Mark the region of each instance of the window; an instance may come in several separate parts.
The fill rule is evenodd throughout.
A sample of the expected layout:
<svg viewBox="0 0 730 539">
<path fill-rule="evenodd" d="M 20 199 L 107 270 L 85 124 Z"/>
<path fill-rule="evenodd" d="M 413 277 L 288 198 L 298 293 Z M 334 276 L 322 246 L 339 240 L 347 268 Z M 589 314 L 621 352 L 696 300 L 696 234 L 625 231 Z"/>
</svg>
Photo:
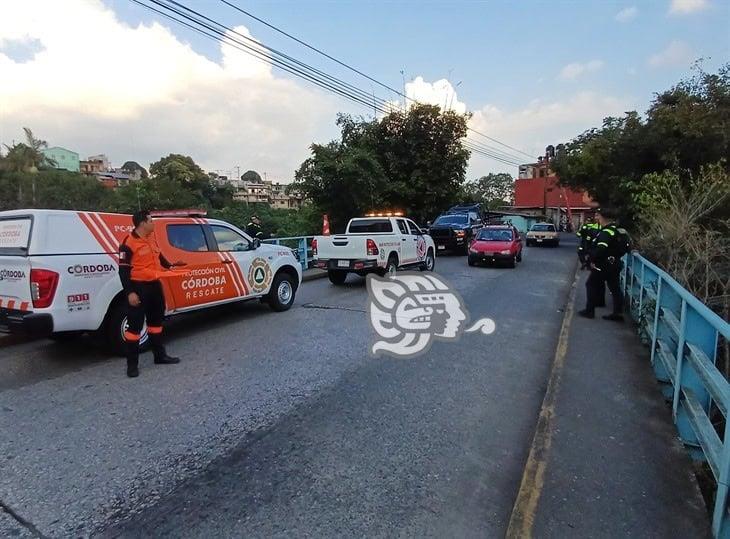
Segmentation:
<svg viewBox="0 0 730 539">
<path fill-rule="evenodd" d="M 456 225 L 467 224 L 468 219 L 466 215 L 445 215 L 437 218 L 433 225 Z"/>
<path fill-rule="evenodd" d="M 495 229 L 485 228 L 480 230 L 477 236 L 477 240 L 482 241 L 493 241 L 508 242 L 513 240 L 513 234 L 512 230 L 508 229 Z"/>
<path fill-rule="evenodd" d="M 556 227 L 552 224 L 536 224 L 532 226 L 531 231 L 556 232 Z"/>
<path fill-rule="evenodd" d="M 355 219 L 350 222 L 348 229 L 348 233 L 389 233 L 393 231 L 390 220 L 388 219 Z"/>
<path fill-rule="evenodd" d="M 399 229 L 402 234 L 409 234 L 409 233 L 405 220 L 401 219 L 398 219 L 397 222 Z"/>
<path fill-rule="evenodd" d="M 408 220 L 407 222 L 409 226 L 411 234 L 414 235 L 420 235 L 423 233 L 422 232 L 418 226 L 414 223 L 412 221 Z"/>
<path fill-rule="evenodd" d="M 230 228 L 218 225 L 212 225 L 211 228 L 217 243 L 219 251 L 244 251 L 249 250 L 250 241 L 242 235 Z"/>
<path fill-rule="evenodd" d="M 167 233 L 169 242 L 172 246 L 182 250 L 193 252 L 204 252 L 209 250 L 203 230 L 200 225 L 190 224 L 177 224 L 173 225 L 167 225 Z"/>
</svg>

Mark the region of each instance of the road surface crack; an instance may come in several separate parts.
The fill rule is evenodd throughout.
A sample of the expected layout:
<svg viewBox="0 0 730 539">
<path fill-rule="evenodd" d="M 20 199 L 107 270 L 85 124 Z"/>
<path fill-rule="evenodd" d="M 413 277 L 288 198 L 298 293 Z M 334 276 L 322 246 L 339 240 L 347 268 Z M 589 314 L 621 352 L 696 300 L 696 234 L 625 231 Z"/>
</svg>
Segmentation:
<svg viewBox="0 0 730 539">
<path fill-rule="evenodd" d="M 7 513 L 11 517 L 27 530 L 37 537 L 44 539 L 47 539 L 47 536 L 42 533 L 33 523 L 27 520 L 21 516 L 14 510 L 10 507 L 2 500 L 0 500 L 0 511 Z"/>
<path fill-rule="evenodd" d="M 356 308 L 340 306 L 332 305 L 327 305 L 311 303 L 307 303 L 302 305 L 303 308 L 315 309 L 330 310 L 340 310 L 353 312 L 368 313 L 365 309 Z"/>
</svg>

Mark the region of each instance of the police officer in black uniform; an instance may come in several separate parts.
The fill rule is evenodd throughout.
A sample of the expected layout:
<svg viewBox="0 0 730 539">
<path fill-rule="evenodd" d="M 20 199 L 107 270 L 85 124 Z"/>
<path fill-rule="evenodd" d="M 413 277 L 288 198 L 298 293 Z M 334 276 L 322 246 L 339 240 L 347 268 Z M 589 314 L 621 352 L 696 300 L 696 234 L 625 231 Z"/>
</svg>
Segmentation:
<svg viewBox="0 0 730 539">
<path fill-rule="evenodd" d="M 600 225 L 595 220 L 595 216 L 590 216 L 584 224 L 580 228 L 576 234 L 579 238 L 578 255 L 581 265 L 581 269 L 590 269 L 590 264 L 588 260 L 588 256 L 591 246 L 591 244 L 600 231 Z"/>
<path fill-rule="evenodd" d="M 619 244 L 619 235 L 618 226 L 614 220 L 616 215 L 614 211 L 606 208 L 597 211 L 596 218 L 601 226 L 601 230 L 591 245 L 589 257 L 591 272 L 586 282 L 586 308 L 578 313 L 582 317 L 595 318 L 595 309 L 602 301 L 604 282 L 612 295 L 613 305 L 613 313 L 603 316 L 604 319 L 623 323 L 623 296 L 620 286 L 620 274 L 622 263 L 620 259 L 622 255 Z"/>
<path fill-rule="evenodd" d="M 261 227 L 261 221 L 257 215 L 252 215 L 251 220 L 246 227 L 246 233 L 252 238 L 258 238 L 259 240 L 263 239 L 263 235 Z"/>
</svg>

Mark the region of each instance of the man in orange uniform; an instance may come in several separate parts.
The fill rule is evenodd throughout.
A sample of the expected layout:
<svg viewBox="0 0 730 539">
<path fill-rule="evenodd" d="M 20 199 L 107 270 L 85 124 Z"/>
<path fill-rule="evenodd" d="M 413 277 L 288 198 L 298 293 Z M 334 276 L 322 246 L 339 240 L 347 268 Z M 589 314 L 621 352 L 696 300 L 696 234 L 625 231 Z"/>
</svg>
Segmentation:
<svg viewBox="0 0 730 539">
<path fill-rule="evenodd" d="M 165 310 L 165 301 L 160 279 L 161 274 L 172 267 L 185 265 L 184 261 L 171 264 L 161 253 L 154 234 L 154 225 L 148 210 L 135 212 L 132 217 L 134 229 L 123 241 L 119 248 L 119 275 L 129 305 L 128 318 L 128 328 L 124 335 L 127 341 L 127 374 L 130 378 L 139 376 L 138 363 L 140 337 L 146 315 L 148 335 L 156 364 L 177 364 L 181 359 L 167 355 L 162 342 L 162 326 Z"/>
</svg>

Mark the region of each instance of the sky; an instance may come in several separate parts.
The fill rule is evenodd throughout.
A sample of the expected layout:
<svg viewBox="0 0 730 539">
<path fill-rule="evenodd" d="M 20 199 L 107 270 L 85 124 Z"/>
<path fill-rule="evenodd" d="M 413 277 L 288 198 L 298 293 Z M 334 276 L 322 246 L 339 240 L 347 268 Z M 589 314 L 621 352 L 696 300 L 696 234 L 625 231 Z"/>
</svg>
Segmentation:
<svg viewBox="0 0 730 539">
<path fill-rule="evenodd" d="M 730 0 L 560 1 L 390 1 L 228 0 L 366 74 L 413 99 L 471 113 L 469 138 L 509 153 L 513 162 L 531 162 L 549 144 L 565 143 L 586 129 L 599 126 L 603 118 L 632 110 L 645 111 L 654 95 L 692 74 L 691 65 L 700 58 L 705 71 L 715 71 L 730 59 Z M 336 116 L 341 112 L 372 117 L 373 110 L 329 93 L 235 49 L 206 38 L 128 0 L 2 0 L 0 23 L 0 143 L 22 140 L 24 125 L 52 146 L 63 146 L 85 157 L 104 152 L 116 167 L 131 159 L 145 166 L 171 152 L 189 155 L 205 169 L 231 175 L 253 169 L 275 181 L 290 182 L 313 142 L 325 143 L 337 137 Z M 178 0 L 185 5 L 252 38 L 387 100 L 398 101 L 398 95 L 320 56 L 217 0 Z M 473 154 L 469 164 L 469 179 L 491 172 L 517 173 L 517 167 Z M 475 133 L 485 134 L 515 149 L 508 149 Z"/>
</svg>

